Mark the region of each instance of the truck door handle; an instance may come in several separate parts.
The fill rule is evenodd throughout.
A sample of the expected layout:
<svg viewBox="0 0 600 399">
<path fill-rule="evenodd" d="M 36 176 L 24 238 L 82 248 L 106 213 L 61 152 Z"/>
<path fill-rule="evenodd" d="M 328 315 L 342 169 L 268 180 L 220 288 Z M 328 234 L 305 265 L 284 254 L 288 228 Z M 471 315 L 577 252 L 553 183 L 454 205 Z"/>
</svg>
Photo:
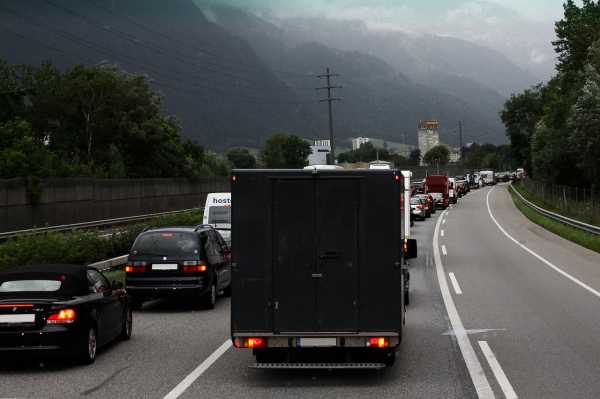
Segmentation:
<svg viewBox="0 0 600 399">
<path fill-rule="evenodd" d="M 312 276 L 312 278 L 322 278 L 323 276 L 323 274 L 321 273 L 314 273 L 310 276 Z"/>
</svg>

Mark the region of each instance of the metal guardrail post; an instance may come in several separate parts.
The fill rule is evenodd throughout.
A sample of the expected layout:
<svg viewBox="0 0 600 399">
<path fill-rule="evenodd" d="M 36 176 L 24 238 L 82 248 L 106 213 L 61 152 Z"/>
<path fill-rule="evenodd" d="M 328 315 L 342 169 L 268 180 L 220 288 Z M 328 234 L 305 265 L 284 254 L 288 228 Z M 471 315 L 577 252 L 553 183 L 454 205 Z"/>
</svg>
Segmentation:
<svg viewBox="0 0 600 399">
<path fill-rule="evenodd" d="M 586 232 L 596 235 L 600 235 L 600 227 L 585 223 L 547 210 L 539 206 L 524 198 L 524 197 L 511 183 L 510 187 L 513 191 L 519 198 L 524 204 L 542 214 L 554 220 L 571 226 Z"/>
</svg>

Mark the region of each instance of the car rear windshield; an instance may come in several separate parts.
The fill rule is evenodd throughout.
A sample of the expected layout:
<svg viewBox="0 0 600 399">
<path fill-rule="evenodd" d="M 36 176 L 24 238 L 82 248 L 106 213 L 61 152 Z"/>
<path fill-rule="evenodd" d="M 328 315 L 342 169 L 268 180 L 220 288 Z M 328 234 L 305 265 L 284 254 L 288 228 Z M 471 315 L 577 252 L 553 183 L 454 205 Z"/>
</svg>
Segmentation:
<svg viewBox="0 0 600 399">
<path fill-rule="evenodd" d="M 200 247 L 199 242 L 195 234 L 180 232 L 150 232 L 142 235 L 136 240 L 132 249 L 132 254 L 139 255 L 169 256 L 180 255 L 198 255 L 200 251 Z"/>
<path fill-rule="evenodd" d="M 209 213 L 208 224 L 231 224 L 231 207 L 219 206 L 211 206 L 209 209 Z"/>
<path fill-rule="evenodd" d="M 417 205 L 421 204 L 421 202 L 419 198 L 413 198 L 415 197 L 411 198 L 411 205 Z"/>
<path fill-rule="evenodd" d="M 60 290 L 62 282 L 57 280 L 15 280 L 13 281 L 4 281 L 0 283 L 0 293 L 32 292 L 55 292 Z"/>
</svg>

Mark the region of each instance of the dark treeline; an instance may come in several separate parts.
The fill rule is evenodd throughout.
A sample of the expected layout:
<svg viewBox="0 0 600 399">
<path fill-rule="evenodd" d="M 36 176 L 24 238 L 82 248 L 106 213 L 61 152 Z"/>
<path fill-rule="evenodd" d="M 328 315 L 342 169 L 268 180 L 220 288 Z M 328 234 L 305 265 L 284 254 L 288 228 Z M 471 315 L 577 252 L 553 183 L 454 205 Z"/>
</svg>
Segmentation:
<svg viewBox="0 0 600 399">
<path fill-rule="evenodd" d="M 113 66 L 78 66 L 62 71 L 50 64 L 45 64 L 38 68 L 20 65 L 14 66 L 0 61 L 0 177 L 7 178 L 20 176 L 53 177 L 88 176 L 117 178 L 122 177 L 197 177 L 228 174 L 228 163 L 193 142 L 182 140 L 178 120 L 161 114 L 161 98 L 150 86 L 147 77 L 127 73 Z"/>
<path fill-rule="evenodd" d="M 568 0 L 564 7 L 564 18 L 557 23 L 555 28 L 558 40 L 552 43 L 558 56 L 557 75 L 546 84 L 540 84 L 512 97 L 505 105 L 501 115 L 512 145 L 512 156 L 536 179 L 548 182 L 588 187 L 600 187 L 600 1 L 585 0 L 578 7 L 573 0 Z"/>
</svg>

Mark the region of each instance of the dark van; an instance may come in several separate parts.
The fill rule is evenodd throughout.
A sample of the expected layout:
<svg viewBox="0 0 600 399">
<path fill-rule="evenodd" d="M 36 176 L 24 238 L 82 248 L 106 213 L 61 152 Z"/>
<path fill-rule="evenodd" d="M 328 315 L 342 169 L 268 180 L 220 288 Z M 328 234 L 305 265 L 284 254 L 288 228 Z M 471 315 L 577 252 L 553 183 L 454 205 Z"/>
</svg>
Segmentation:
<svg viewBox="0 0 600 399">
<path fill-rule="evenodd" d="M 141 233 L 133 243 L 126 268 L 126 289 L 132 297 L 132 307 L 139 309 L 145 300 L 168 296 L 187 296 L 195 304 L 209 308 L 214 308 L 218 293 L 223 290 L 226 295 L 230 292 L 231 276 L 231 253 L 228 245 L 219 233 L 211 226 L 202 225 L 197 227 L 187 227 L 152 229 Z"/>
</svg>

